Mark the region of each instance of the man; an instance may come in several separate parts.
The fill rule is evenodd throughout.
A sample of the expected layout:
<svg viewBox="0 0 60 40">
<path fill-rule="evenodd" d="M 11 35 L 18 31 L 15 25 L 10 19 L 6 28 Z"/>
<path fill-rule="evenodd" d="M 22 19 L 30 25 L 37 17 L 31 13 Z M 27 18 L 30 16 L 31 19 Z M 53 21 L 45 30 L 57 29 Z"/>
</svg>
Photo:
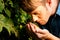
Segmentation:
<svg viewBox="0 0 60 40">
<path fill-rule="evenodd" d="M 38 22 L 41 26 L 42 24 L 42 28 L 40 25 L 40 28 L 35 25 L 36 24 L 31 23 L 31 22 L 27 24 L 27 28 L 29 31 L 30 33 L 31 31 L 31 35 L 32 33 L 35 37 L 36 35 L 37 40 L 43 39 L 46 40 L 60 40 L 60 24 L 59 26 L 60 22 L 59 19 L 60 21 L 60 16 L 54 13 L 56 13 L 56 12 L 59 1 L 60 0 L 20 0 L 20 7 L 30 14 L 31 14 L 32 18 L 34 22 Z"/>
</svg>

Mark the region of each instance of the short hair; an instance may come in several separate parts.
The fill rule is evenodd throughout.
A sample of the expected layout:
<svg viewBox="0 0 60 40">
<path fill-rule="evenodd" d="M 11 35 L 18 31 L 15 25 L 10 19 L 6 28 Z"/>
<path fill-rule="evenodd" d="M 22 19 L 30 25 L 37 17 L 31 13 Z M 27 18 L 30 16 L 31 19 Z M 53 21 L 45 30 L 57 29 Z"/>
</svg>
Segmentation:
<svg viewBox="0 0 60 40">
<path fill-rule="evenodd" d="M 32 10 L 34 10 L 34 7 L 33 7 L 32 2 L 31 2 L 32 0 L 20 0 L 20 2 L 19 4 L 22 9 L 25 10 L 26 12 L 31 12 Z M 44 1 L 44 0 L 43 0 Z M 46 0 L 45 1 L 46 1 Z"/>
<path fill-rule="evenodd" d="M 27 12 L 29 12 L 33 10 L 31 3 L 31 0 L 20 0 L 20 3 L 19 4 L 22 9 Z"/>
</svg>

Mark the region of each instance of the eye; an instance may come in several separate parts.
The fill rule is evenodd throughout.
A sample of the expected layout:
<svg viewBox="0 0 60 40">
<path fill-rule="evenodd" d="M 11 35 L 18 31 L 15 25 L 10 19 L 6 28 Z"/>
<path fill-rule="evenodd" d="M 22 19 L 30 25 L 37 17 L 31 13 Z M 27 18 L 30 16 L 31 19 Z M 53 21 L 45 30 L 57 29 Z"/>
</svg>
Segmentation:
<svg viewBox="0 0 60 40">
<path fill-rule="evenodd" d="M 37 13 L 32 13 L 35 15 L 37 15 Z"/>
</svg>

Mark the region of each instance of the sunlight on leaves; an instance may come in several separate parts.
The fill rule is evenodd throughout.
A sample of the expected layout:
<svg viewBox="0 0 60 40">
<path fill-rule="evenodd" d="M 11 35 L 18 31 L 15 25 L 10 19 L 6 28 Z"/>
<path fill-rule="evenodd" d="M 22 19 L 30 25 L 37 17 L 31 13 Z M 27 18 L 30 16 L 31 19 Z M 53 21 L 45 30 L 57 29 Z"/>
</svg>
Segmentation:
<svg viewBox="0 0 60 40">
<path fill-rule="evenodd" d="M 4 8 L 4 4 L 3 0 L 0 0 L 0 11 L 1 13 Z"/>
<path fill-rule="evenodd" d="M 11 36 L 11 31 L 15 33 L 16 37 L 17 36 L 17 32 L 14 27 L 12 20 L 5 17 L 1 14 L 0 15 L 0 33 L 2 30 L 4 26 L 8 31 Z"/>
</svg>

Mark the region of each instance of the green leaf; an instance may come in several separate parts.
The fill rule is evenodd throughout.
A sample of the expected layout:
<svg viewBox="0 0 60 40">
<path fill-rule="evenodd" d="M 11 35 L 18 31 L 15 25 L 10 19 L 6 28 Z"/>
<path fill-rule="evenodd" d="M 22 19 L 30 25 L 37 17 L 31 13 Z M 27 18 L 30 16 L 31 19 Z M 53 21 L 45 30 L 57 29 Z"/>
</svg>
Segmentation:
<svg viewBox="0 0 60 40">
<path fill-rule="evenodd" d="M 0 32 L 1 32 L 3 27 L 5 27 L 8 31 L 11 36 L 11 32 L 16 34 L 14 35 L 17 36 L 18 36 L 18 32 L 17 31 L 14 27 L 14 25 L 11 19 L 10 18 L 6 18 L 3 14 L 0 14 Z"/>
<path fill-rule="evenodd" d="M 10 0 L 9 3 L 9 5 L 10 3 L 12 8 L 13 6 L 13 2 Z"/>
<path fill-rule="evenodd" d="M 2 30 L 2 26 L 3 28 L 4 23 L 0 21 L 0 33 Z"/>
<path fill-rule="evenodd" d="M 14 25 L 11 19 L 8 19 L 7 22 L 6 22 L 4 27 L 5 27 L 8 31 L 10 35 L 11 31 L 16 34 L 14 35 L 17 36 L 17 33 L 15 27 L 14 29 Z"/>
<path fill-rule="evenodd" d="M 0 0 L 0 11 L 1 13 L 4 8 L 4 4 L 3 0 Z"/>
<path fill-rule="evenodd" d="M 27 20 L 27 13 L 21 9 L 20 10 L 21 16 L 20 14 L 21 23 L 24 23 L 25 24 Z"/>
<path fill-rule="evenodd" d="M 32 39 L 31 35 L 29 39 L 28 37 L 28 40 L 32 40 Z"/>
<path fill-rule="evenodd" d="M 4 10 L 8 17 L 11 17 L 11 13 L 10 10 L 8 10 L 7 8 L 5 9 Z"/>
<path fill-rule="evenodd" d="M 22 27 L 24 26 L 20 25 L 20 29 L 24 28 Z"/>
</svg>

